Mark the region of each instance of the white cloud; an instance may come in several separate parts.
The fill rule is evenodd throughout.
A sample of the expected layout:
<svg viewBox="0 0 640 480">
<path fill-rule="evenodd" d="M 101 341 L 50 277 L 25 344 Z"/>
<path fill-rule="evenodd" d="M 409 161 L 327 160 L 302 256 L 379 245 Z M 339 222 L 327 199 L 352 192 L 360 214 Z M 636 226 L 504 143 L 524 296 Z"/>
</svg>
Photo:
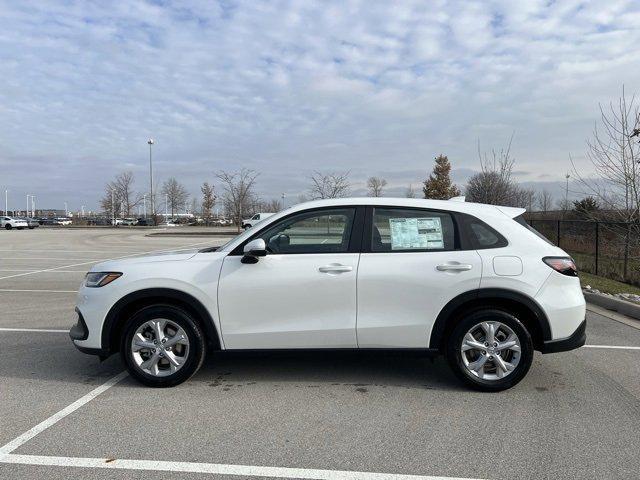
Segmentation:
<svg viewBox="0 0 640 480">
<path fill-rule="evenodd" d="M 514 150 L 519 167 L 534 174 L 554 172 L 561 178 L 569 151 L 579 158 L 597 113 L 597 104 L 618 96 L 622 83 L 635 92 L 640 79 L 640 10 L 636 1 L 585 2 L 569 0 L 422 2 L 335 2 L 171 2 L 160 4 L 142 1 L 102 2 L 9 2 L 0 7 L 4 27 L 0 33 L 0 183 L 15 192 L 30 189 L 36 175 L 45 202 L 60 205 L 63 200 L 93 205 L 105 179 L 133 164 L 141 187 L 146 184 L 146 137 L 155 136 L 158 176 L 177 176 L 195 193 L 199 182 L 212 179 L 215 169 L 247 166 L 263 171 L 259 186 L 265 197 L 304 188 L 305 177 L 312 169 L 351 169 L 355 182 L 384 171 L 428 171 L 436 154 L 447 153 L 457 169 L 476 169 L 476 140 L 480 136 L 484 145 L 500 147 L 515 130 Z M 64 190 L 50 187 L 49 177 L 66 183 Z M 396 180 L 400 185 L 417 179 Z"/>
</svg>

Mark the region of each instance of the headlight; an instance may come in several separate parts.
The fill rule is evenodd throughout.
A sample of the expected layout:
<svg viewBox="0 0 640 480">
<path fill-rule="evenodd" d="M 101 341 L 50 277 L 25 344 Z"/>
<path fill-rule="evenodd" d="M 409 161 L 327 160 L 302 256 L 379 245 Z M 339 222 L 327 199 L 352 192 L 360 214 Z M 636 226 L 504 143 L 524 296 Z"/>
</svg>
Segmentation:
<svg viewBox="0 0 640 480">
<path fill-rule="evenodd" d="M 121 272 L 90 272 L 86 274 L 85 282 L 85 286 L 93 288 L 102 287 L 110 283 L 123 275 Z"/>
</svg>

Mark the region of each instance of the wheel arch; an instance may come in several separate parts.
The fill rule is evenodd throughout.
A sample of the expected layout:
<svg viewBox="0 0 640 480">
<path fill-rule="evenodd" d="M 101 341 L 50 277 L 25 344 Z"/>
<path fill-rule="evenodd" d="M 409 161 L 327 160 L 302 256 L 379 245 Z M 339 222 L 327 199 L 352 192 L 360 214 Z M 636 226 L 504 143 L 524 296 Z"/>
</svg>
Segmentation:
<svg viewBox="0 0 640 480">
<path fill-rule="evenodd" d="M 171 305 L 181 308 L 190 313 L 203 329 L 209 346 L 216 350 L 221 348 L 220 337 L 210 313 L 200 301 L 191 295 L 182 291 L 168 288 L 150 288 L 129 293 L 117 301 L 110 309 L 103 324 L 101 342 L 103 351 L 109 354 L 118 352 L 121 334 L 127 321 L 134 313 L 147 306 L 158 304 Z"/>
<path fill-rule="evenodd" d="M 454 298 L 442 309 L 437 317 L 431 332 L 429 348 L 435 350 L 444 351 L 446 339 L 455 326 L 458 319 L 463 315 L 475 310 L 486 308 L 501 308 L 514 313 L 531 334 L 535 350 L 542 350 L 545 341 L 551 340 L 551 330 L 547 316 L 539 305 L 531 298 L 521 293 L 506 289 L 488 288 L 466 292 Z"/>
</svg>

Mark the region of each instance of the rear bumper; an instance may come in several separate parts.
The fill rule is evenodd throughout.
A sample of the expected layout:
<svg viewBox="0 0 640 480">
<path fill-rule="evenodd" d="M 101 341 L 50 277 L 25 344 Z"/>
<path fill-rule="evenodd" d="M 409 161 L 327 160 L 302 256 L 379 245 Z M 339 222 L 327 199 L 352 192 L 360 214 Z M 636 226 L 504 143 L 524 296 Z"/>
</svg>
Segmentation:
<svg viewBox="0 0 640 480">
<path fill-rule="evenodd" d="M 541 351 L 543 354 L 561 352 L 576 349 L 582 346 L 586 343 L 586 318 L 578 327 L 573 334 L 568 337 L 561 339 L 545 341 L 543 344 Z"/>
</svg>

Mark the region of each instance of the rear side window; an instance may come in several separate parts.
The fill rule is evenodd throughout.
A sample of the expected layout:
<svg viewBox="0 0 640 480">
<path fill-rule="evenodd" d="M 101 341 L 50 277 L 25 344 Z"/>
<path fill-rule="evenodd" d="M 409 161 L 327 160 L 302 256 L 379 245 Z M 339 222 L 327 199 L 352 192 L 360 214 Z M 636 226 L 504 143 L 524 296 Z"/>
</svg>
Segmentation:
<svg viewBox="0 0 640 480">
<path fill-rule="evenodd" d="M 461 213 L 457 215 L 458 219 L 461 226 L 463 241 L 462 240 L 463 249 L 486 249 L 507 247 L 508 241 L 498 232 L 487 224 L 479 219 L 470 215 Z"/>
<path fill-rule="evenodd" d="M 371 235 L 371 251 L 376 252 L 438 251 L 447 251 L 455 249 L 455 229 L 451 213 L 419 209 L 385 208 L 373 208 L 373 221 Z"/>
<path fill-rule="evenodd" d="M 540 238 L 552 245 L 554 245 L 553 243 L 542 234 L 533 227 L 527 223 L 523 216 L 521 215 L 520 215 L 516 217 L 515 216 L 514 221 L 515 221 L 532 232 Z"/>
</svg>

